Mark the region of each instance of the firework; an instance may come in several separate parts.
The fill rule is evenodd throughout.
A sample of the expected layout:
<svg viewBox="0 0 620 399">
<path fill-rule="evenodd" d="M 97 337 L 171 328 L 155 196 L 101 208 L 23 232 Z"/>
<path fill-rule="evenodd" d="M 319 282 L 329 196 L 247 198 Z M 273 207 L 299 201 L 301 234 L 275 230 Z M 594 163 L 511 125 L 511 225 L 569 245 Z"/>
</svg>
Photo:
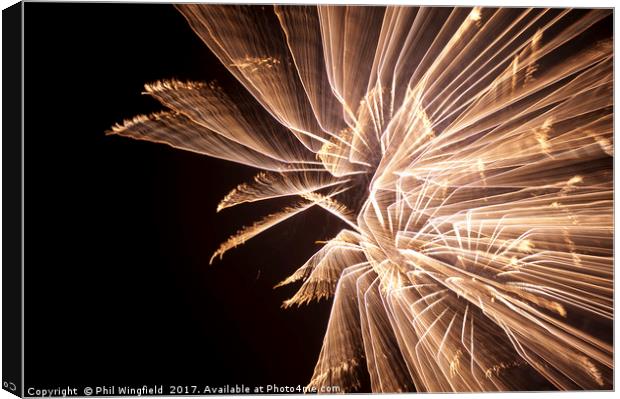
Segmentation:
<svg viewBox="0 0 620 399">
<path fill-rule="evenodd" d="M 246 89 L 229 93 L 216 83 L 163 81 L 147 85 L 145 90 L 170 110 L 137 118 L 112 128 L 111 134 L 157 142 L 261 169 L 253 181 L 239 185 L 221 201 L 218 210 L 279 197 L 290 197 L 291 205 L 238 231 L 217 250 L 211 261 L 267 229 L 316 205 L 348 225 L 280 285 L 301 283 L 299 291 L 282 305 L 288 307 L 326 298 L 334 298 L 328 326 L 310 387 L 338 386 L 347 391 L 359 390 L 361 377 L 367 371 L 373 392 L 428 391 L 492 391 L 546 389 L 611 389 L 613 369 L 611 335 L 613 320 L 613 189 L 612 184 L 613 134 L 611 10 L 302 6 L 178 5 L 193 30 Z"/>
</svg>

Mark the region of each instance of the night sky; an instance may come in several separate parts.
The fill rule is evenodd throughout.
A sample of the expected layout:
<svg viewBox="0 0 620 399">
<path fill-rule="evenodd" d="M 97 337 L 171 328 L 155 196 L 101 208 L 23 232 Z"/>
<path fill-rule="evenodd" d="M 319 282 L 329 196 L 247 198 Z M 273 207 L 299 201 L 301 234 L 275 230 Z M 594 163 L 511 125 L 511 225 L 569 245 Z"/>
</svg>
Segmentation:
<svg viewBox="0 0 620 399">
<path fill-rule="evenodd" d="M 320 247 L 314 241 L 332 238 L 343 225 L 317 208 L 289 220 L 226 254 L 222 260 L 209 267 L 208 260 L 222 241 L 242 227 L 289 203 L 285 200 L 239 206 L 216 214 L 216 205 L 235 185 L 251 179 L 258 170 L 160 145 L 104 134 L 112 125 L 132 116 L 165 109 L 154 100 L 141 94 L 145 82 L 171 78 L 230 83 L 229 74 L 191 30 L 180 13 L 169 5 L 69 4 L 25 4 L 25 388 L 68 385 L 187 384 L 306 385 L 312 374 L 329 316 L 329 302 L 284 311 L 279 304 L 295 292 L 296 286 L 273 290 L 273 286 L 295 270 Z"/>
</svg>

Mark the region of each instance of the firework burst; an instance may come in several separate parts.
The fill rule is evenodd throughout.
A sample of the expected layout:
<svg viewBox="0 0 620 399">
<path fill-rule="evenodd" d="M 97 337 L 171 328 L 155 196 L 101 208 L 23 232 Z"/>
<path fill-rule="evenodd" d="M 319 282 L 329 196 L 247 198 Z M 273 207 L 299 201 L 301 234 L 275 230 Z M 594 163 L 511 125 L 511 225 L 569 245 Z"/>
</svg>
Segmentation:
<svg viewBox="0 0 620 399">
<path fill-rule="evenodd" d="M 613 135 L 611 10 L 300 6 L 226 6 L 193 4 L 177 6 L 196 33 L 247 91 L 229 93 L 216 83 L 162 81 L 146 86 L 146 92 L 168 107 L 170 111 L 135 118 L 111 129 L 112 134 L 161 143 L 261 169 L 252 182 L 240 184 L 221 201 L 218 210 L 279 197 L 290 197 L 291 205 L 244 227 L 219 247 L 211 261 L 267 229 L 316 205 L 348 225 L 280 285 L 302 283 L 297 293 L 283 304 L 284 308 L 333 297 L 328 326 L 310 387 L 338 386 L 347 391 L 359 390 L 361 373 L 368 373 L 373 392 L 426 391 L 483 391 L 549 389 L 611 389 L 613 370 L 611 336 L 613 318 L 612 185 Z"/>
</svg>

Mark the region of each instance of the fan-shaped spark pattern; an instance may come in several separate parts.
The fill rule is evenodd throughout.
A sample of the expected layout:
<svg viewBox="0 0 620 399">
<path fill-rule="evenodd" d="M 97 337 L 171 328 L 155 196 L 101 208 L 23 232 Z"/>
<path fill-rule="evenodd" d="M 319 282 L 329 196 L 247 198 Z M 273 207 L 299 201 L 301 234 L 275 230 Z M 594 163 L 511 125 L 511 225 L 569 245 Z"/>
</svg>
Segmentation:
<svg viewBox="0 0 620 399">
<path fill-rule="evenodd" d="M 317 204 L 346 223 L 346 227 L 280 285 L 303 281 L 299 292 L 283 305 L 287 307 L 333 296 L 333 305 L 323 345 L 310 386 L 338 385 L 344 390 L 359 389 L 362 369 L 367 369 L 373 391 L 480 391 L 546 389 L 610 389 L 612 385 L 613 256 L 612 187 L 613 134 L 611 10 L 555 9 L 299 6 L 227 6 L 190 4 L 177 6 L 196 33 L 248 91 L 228 93 L 215 83 L 164 81 L 146 86 L 146 93 L 161 101 L 170 111 L 136 118 L 114 127 L 109 133 L 166 144 L 262 169 L 253 182 L 240 185 L 222 200 L 217 211 L 239 204 L 289 195 L 295 204 L 240 230 L 216 251 L 214 258 L 278 223 Z"/>
</svg>

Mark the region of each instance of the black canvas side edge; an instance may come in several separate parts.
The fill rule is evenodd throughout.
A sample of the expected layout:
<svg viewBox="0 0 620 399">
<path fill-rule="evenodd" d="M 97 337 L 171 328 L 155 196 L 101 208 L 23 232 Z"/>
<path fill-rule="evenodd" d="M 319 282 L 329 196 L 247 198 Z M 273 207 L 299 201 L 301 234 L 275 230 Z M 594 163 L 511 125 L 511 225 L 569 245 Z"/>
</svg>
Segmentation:
<svg viewBox="0 0 620 399">
<path fill-rule="evenodd" d="M 21 397 L 23 393 L 23 371 L 22 346 L 23 341 L 22 320 L 22 115 L 22 2 L 2 10 L 2 35 L 3 73 L 2 97 L 3 101 L 2 138 L 3 219 L 2 288 L 2 319 L 3 323 L 2 346 L 2 362 L 3 368 L 2 389 Z"/>
</svg>

